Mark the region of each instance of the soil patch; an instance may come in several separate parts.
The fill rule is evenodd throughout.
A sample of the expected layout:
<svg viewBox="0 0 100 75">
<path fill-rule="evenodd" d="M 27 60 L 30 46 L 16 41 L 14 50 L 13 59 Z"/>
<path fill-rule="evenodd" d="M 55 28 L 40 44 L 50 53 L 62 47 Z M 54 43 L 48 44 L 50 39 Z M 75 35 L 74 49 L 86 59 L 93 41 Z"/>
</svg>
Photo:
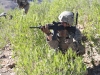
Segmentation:
<svg viewBox="0 0 100 75">
<path fill-rule="evenodd" d="M 11 48 L 11 44 L 10 43 L 8 44 L 4 47 L 1 49 L 0 50 L 0 75 L 15 75 L 14 69 L 15 65 L 15 62 L 13 58 L 12 57 L 13 53 Z"/>
</svg>

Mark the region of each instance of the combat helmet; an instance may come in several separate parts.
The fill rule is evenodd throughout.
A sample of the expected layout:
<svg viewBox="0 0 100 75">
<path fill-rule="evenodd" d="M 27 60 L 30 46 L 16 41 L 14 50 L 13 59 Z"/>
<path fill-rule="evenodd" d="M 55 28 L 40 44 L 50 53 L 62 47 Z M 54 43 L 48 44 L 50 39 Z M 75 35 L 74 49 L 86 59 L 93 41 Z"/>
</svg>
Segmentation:
<svg viewBox="0 0 100 75">
<path fill-rule="evenodd" d="M 66 22 L 71 25 L 73 24 L 74 20 L 74 13 L 69 11 L 65 11 L 61 13 L 58 17 L 59 21 L 62 22 Z"/>
</svg>

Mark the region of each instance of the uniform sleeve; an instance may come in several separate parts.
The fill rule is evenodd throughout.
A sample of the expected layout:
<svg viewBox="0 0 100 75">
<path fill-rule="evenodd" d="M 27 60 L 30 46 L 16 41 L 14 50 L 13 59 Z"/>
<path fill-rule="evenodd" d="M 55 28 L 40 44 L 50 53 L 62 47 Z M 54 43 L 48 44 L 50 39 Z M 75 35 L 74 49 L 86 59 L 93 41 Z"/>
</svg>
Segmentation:
<svg viewBox="0 0 100 75">
<path fill-rule="evenodd" d="M 50 47 L 54 49 L 58 49 L 58 40 L 54 40 L 50 41 L 47 41 Z"/>
<path fill-rule="evenodd" d="M 76 29 L 74 39 L 77 41 L 81 41 L 82 37 L 82 35 L 79 29 L 77 27 Z"/>
</svg>

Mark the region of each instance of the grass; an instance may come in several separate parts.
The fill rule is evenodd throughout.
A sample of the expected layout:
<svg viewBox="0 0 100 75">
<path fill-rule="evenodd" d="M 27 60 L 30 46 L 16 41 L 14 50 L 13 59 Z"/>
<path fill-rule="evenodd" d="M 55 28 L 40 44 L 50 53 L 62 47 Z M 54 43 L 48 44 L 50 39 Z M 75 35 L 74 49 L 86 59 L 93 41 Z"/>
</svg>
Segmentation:
<svg viewBox="0 0 100 75">
<path fill-rule="evenodd" d="M 27 15 L 22 15 L 22 11 L 18 9 L 15 10 L 8 13 L 13 15 L 13 19 L 11 20 L 9 20 L 4 18 L 0 18 L 0 42 L 0 48 L 4 47 L 3 46 L 9 42 L 12 44 L 13 49 L 16 54 L 18 58 L 16 59 L 18 59 L 16 67 L 17 75 L 84 75 L 85 71 L 86 71 L 86 67 L 82 60 L 82 57 L 78 57 L 71 49 L 64 55 L 63 56 L 60 52 L 56 54 L 53 49 L 49 48 L 48 44 L 46 42 L 45 34 L 42 33 L 41 30 L 37 29 L 31 29 L 28 27 L 33 26 L 39 26 L 39 23 L 41 23 L 41 25 L 45 25 L 46 23 L 50 23 L 53 21 L 58 21 L 58 16 L 62 11 L 69 10 L 74 12 L 75 14 L 78 10 L 79 16 L 78 24 L 84 25 L 85 23 L 85 28 L 83 32 L 84 34 L 87 33 L 86 35 L 88 36 L 89 40 L 93 40 L 90 38 L 94 38 L 95 34 L 100 34 L 100 28 L 99 24 L 100 16 L 99 18 L 100 12 L 100 7 L 99 0 L 92 0 L 91 4 L 90 5 L 88 0 L 70 0 L 54 0 L 50 2 L 49 2 L 45 0 L 45 1 L 40 4 L 36 3 L 38 2 L 33 2 L 31 3 L 29 11 Z"/>
</svg>

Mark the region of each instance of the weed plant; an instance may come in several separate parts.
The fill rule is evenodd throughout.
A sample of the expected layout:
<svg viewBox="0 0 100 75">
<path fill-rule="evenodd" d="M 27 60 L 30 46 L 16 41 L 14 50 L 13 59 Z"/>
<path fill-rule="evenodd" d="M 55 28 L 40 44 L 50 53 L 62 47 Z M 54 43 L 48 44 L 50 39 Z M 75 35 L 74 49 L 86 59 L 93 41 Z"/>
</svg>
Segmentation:
<svg viewBox="0 0 100 75">
<path fill-rule="evenodd" d="M 33 26 L 39 26 L 39 23 L 41 23 L 41 25 L 44 25 L 48 23 L 52 23 L 52 21 L 58 21 L 58 16 L 61 12 L 66 10 L 71 11 L 73 11 L 75 14 L 78 10 L 79 16 L 78 23 L 85 26 L 85 28 L 83 32 L 85 35 L 85 32 L 89 39 L 89 40 L 93 40 L 91 38 L 95 36 L 95 34 L 100 34 L 100 28 L 99 24 L 100 19 L 99 14 L 100 16 L 100 1 L 98 0 L 57 0 L 50 1 L 46 0 L 42 1 L 44 2 L 39 3 L 36 1 L 30 3 L 30 7 L 29 11 L 27 15 L 23 15 L 22 12 L 22 10 L 16 9 L 8 13 L 13 15 L 13 19 L 11 20 L 6 19 L 4 18 L 0 18 L 0 42 L 0 48 L 2 48 L 6 43 L 10 42 L 12 45 L 13 50 L 16 55 L 18 60 L 17 61 L 16 69 L 17 75 L 84 75 L 84 74 L 86 71 L 86 67 L 83 62 L 81 57 L 76 56 L 75 52 L 73 52 L 70 48 L 65 55 L 61 55 L 63 54 L 59 52 L 57 53 L 47 45 L 46 41 L 45 34 L 40 31 L 42 30 L 36 29 L 31 29 L 28 27 Z"/>
</svg>

